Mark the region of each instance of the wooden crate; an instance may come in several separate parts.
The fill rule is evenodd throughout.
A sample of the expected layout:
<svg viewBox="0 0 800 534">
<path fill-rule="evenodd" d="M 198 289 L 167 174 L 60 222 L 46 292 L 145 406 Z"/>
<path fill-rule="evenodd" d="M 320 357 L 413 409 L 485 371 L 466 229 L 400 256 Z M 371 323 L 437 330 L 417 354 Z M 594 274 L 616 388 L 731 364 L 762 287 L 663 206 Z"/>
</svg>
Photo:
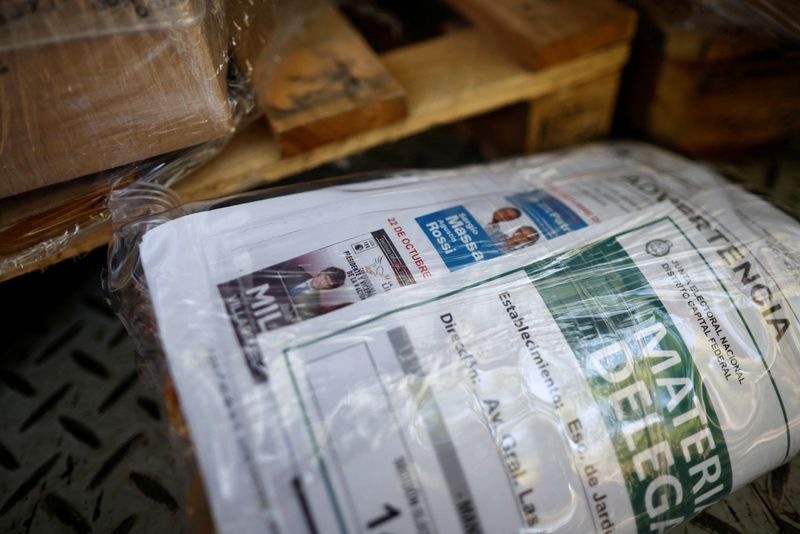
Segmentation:
<svg viewBox="0 0 800 534">
<path fill-rule="evenodd" d="M 636 21 L 635 12 L 613 0 L 565 0 L 556 4 L 549 0 L 505 0 L 501 1 L 450 1 L 474 19 L 492 22 L 481 29 L 468 26 L 377 55 L 338 11 L 324 7 L 309 22 L 308 29 L 274 76 L 271 92 L 263 94 L 260 102 L 268 121 L 257 121 L 236 134 L 218 156 L 174 186 L 183 201 L 207 199 L 247 190 L 402 137 L 523 102 L 528 126 L 524 141 L 528 150 L 541 150 L 607 134 L 623 66 L 627 63 Z M 73 257 L 107 243 L 111 235 L 105 204 L 109 184 L 100 177 L 90 177 L 51 189 L 0 201 L 0 281 Z M 18 263 L 12 261 L 15 249 L 46 241 L 48 254 Z M 502 28 L 513 20 L 513 35 L 537 35 L 537 39 L 507 39 Z M 74 235 L 70 233 L 89 216 L 95 222 L 90 230 Z"/>
<path fill-rule="evenodd" d="M 779 24 L 800 24 L 800 4 L 793 0 L 770 0 L 769 4 L 775 11 L 775 20 L 759 20 L 758 0 L 741 0 L 737 13 L 715 11 L 701 0 L 678 0 L 667 2 L 656 0 L 631 0 L 641 11 L 640 29 L 621 101 L 625 121 L 633 128 L 661 142 L 697 156 L 732 155 L 741 151 L 776 143 L 800 133 L 800 48 L 795 34 L 794 43 L 781 35 Z"/>
</svg>

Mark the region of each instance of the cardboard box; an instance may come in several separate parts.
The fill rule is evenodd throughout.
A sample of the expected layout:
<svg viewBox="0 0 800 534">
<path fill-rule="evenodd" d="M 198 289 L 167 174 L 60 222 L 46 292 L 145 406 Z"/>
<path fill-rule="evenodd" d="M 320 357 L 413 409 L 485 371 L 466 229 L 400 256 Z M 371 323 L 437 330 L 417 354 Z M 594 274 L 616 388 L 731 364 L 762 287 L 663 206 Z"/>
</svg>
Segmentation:
<svg viewBox="0 0 800 534">
<path fill-rule="evenodd" d="M 45 0 L 34 10 L 29 2 L 15 0 L 0 4 L 0 197 L 9 196 L 197 144 L 228 134 L 234 130 L 226 92 L 226 55 L 228 32 L 223 10 L 211 0 L 136 0 L 128 3 L 99 0 Z"/>
</svg>

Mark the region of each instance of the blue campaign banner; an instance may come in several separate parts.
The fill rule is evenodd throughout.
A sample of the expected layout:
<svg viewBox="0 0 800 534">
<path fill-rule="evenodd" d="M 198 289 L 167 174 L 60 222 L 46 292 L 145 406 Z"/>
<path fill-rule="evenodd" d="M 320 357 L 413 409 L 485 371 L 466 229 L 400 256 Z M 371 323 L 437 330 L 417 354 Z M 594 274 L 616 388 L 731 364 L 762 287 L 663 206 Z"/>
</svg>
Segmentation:
<svg viewBox="0 0 800 534">
<path fill-rule="evenodd" d="M 528 192 L 521 193 L 505 198 L 520 209 L 534 222 L 546 239 L 550 239 L 584 227 L 588 225 L 579 215 L 557 198 L 542 190 L 536 190 Z"/>
<path fill-rule="evenodd" d="M 417 222 L 425 233 L 450 271 L 454 271 L 474 263 L 501 256 L 501 252 L 497 248 L 487 233 L 469 212 L 463 206 L 460 205 L 415 218 Z"/>
</svg>

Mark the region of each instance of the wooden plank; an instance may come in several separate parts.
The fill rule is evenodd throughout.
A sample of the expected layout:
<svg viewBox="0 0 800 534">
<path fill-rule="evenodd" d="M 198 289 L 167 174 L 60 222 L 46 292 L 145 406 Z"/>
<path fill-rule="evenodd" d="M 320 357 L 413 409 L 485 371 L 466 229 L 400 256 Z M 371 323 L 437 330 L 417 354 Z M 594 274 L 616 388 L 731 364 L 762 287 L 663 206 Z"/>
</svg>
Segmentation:
<svg viewBox="0 0 800 534">
<path fill-rule="evenodd" d="M 105 207 L 109 185 L 109 179 L 100 175 L 94 175 L 7 198 L 0 199 L 0 281 L 22 273 L 56 263 L 62 260 L 94 249 L 108 241 L 111 229 L 106 225 L 108 213 Z M 85 227 L 87 223 L 97 225 L 96 229 L 75 236 L 76 229 Z M 132 172 L 124 181 L 130 182 L 137 176 Z M 22 249 L 26 254 L 20 255 Z"/>
<path fill-rule="evenodd" d="M 218 197 L 249 189 L 378 145 L 389 142 L 441 125 L 497 109 L 510 104 L 535 99 L 569 85 L 579 84 L 621 70 L 629 57 L 629 45 L 621 43 L 539 71 L 530 71 L 490 44 L 475 30 L 467 29 L 381 55 L 382 60 L 394 77 L 406 88 L 410 115 L 396 123 L 364 132 L 292 157 L 281 158 L 279 149 L 265 124 L 255 123 L 236 135 L 222 153 L 174 186 L 185 202 Z M 87 236 L 79 235 L 54 257 L 20 266 L 16 270 L 0 272 L 0 281 L 28 272 L 44 268 L 63 259 L 83 253 L 107 242 L 109 229 L 105 226 Z"/>
<path fill-rule="evenodd" d="M 297 42 L 290 46 L 288 55 L 277 67 L 278 71 L 271 78 L 260 104 L 270 124 L 284 156 L 290 156 L 351 135 L 391 123 L 407 115 L 407 110 L 404 91 L 362 37 L 339 12 L 324 2 L 313 13 L 303 29 Z"/>
<path fill-rule="evenodd" d="M 682 151 L 701 156 L 730 154 L 735 155 L 742 150 L 772 143 L 789 137 L 800 128 L 800 61 L 800 57 L 774 59 L 759 59 L 698 64 L 669 61 L 662 63 L 652 82 L 652 97 L 645 99 L 629 111 L 631 122 L 662 142 L 677 147 Z"/>
<path fill-rule="evenodd" d="M 614 0 L 562 0 L 555 2 L 551 0 L 446 0 L 516 57 L 531 68 L 541 68 L 553 65 L 617 42 L 630 40 L 633 36 L 636 24 L 636 12 Z"/>
<path fill-rule="evenodd" d="M 610 132 L 620 81 L 621 72 L 615 72 L 586 83 L 562 89 L 531 102 L 528 118 L 525 146 L 527 152 L 550 150 L 606 136 Z"/>
<path fill-rule="evenodd" d="M 509 157 L 522 153 L 549 150 L 605 137 L 610 133 L 622 71 L 617 71 L 580 84 L 563 88 L 527 103 L 520 103 L 472 118 L 459 124 L 459 132 L 473 143 L 477 144 L 490 159 Z"/>
<path fill-rule="evenodd" d="M 641 10 L 640 24 L 643 29 L 637 39 L 636 51 L 627 70 L 627 78 L 620 104 L 623 110 L 620 116 L 628 127 L 681 151 L 700 157 L 738 156 L 745 151 L 761 151 L 767 145 L 781 143 L 794 136 L 800 127 L 800 57 L 796 46 L 781 38 L 782 26 L 800 23 L 800 4 L 795 0 L 744 0 L 720 6 L 694 0 L 676 0 L 669 2 L 654 0 L 632 0 Z"/>
<path fill-rule="evenodd" d="M 627 61 L 630 49 L 627 43 L 621 43 L 540 71 L 529 71 L 494 46 L 489 45 L 477 31 L 470 29 L 457 32 L 385 54 L 382 59 L 394 76 L 406 89 L 409 107 L 409 116 L 391 125 L 361 133 L 293 157 L 280 159 L 278 149 L 270 139 L 268 130 L 261 125 L 253 125 L 234 138 L 225 152 L 176 185 L 175 189 L 185 199 L 212 198 L 255 187 L 375 146 L 415 134 L 437 125 L 445 124 L 497 109 L 510 104 L 535 99 L 569 85 L 579 84 L 620 70 Z"/>
</svg>

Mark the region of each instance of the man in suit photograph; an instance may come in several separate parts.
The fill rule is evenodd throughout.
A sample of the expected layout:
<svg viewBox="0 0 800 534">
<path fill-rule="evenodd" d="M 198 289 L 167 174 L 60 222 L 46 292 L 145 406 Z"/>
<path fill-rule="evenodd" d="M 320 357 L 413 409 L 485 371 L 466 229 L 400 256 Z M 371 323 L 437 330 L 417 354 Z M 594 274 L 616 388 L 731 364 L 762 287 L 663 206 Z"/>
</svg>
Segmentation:
<svg viewBox="0 0 800 534">
<path fill-rule="evenodd" d="M 540 236 L 539 232 L 534 228 L 530 226 L 522 226 L 512 233 L 510 237 L 508 237 L 503 246 L 505 251 L 514 251 L 531 245 L 535 243 L 539 240 Z"/>
<path fill-rule="evenodd" d="M 345 273 L 342 269 L 335 267 L 327 267 L 313 276 L 300 266 L 288 266 L 275 271 L 281 280 L 294 307 L 301 319 L 307 319 L 329 311 L 321 305 L 321 291 L 338 288 L 344 284 L 345 278 Z"/>
<path fill-rule="evenodd" d="M 500 228 L 500 223 L 514 220 L 520 217 L 521 213 L 519 209 L 512 207 L 503 207 L 496 210 L 493 214 L 492 219 L 484 228 L 487 234 L 497 248 L 502 250 L 509 238 Z"/>
</svg>

